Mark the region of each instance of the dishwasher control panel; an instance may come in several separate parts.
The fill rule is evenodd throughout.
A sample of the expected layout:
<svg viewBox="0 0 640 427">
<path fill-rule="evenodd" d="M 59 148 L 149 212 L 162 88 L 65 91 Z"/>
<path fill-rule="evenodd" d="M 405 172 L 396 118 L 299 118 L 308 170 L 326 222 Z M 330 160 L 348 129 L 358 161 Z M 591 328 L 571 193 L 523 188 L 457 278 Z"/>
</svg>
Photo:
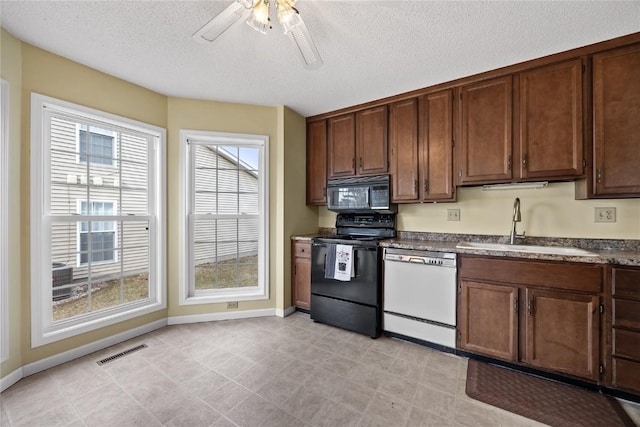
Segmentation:
<svg viewBox="0 0 640 427">
<path fill-rule="evenodd" d="M 411 263 L 453 268 L 456 267 L 456 253 L 444 253 L 424 251 L 389 249 L 385 249 L 384 261 Z"/>
</svg>

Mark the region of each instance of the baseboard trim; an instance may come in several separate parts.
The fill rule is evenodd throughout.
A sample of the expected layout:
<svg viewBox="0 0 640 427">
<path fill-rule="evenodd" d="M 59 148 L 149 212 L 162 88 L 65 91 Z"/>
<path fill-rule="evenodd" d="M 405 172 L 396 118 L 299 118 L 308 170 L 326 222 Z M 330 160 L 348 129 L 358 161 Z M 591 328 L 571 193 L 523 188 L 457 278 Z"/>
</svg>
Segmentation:
<svg viewBox="0 0 640 427">
<path fill-rule="evenodd" d="M 276 316 L 283 318 L 288 316 L 294 313 L 296 310 L 294 306 L 291 306 L 287 308 L 283 310 L 284 309 L 276 309 Z"/>
<path fill-rule="evenodd" d="M 256 310 L 230 311 L 225 312 L 211 313 L 196 315 L 173 316 L 168 318 L 168 325 L 173 325 L 195 323 L 214 321 L 239 319 L 259 317 L 267 317 L 276 315 L 276 309 L 260 309 Z"/>
<path fill-rule="evenodd" d="M 28 364 L 14 371 L 0 380 L 0 391 L 3 391 L 21 379 L 67 362 L 125 341 L 161 328 L 167 325 L 166 319 L 162 319 L 157 321 L 107 337 L 73 349 Z"/>
<path fill-rule="evenodd" d="M 23 378 L 23 368 L 21 367 L 15 370 L 9 374 L 5 376 L 0 379 L 0 392 L 3 392 Z"/>
</svg>

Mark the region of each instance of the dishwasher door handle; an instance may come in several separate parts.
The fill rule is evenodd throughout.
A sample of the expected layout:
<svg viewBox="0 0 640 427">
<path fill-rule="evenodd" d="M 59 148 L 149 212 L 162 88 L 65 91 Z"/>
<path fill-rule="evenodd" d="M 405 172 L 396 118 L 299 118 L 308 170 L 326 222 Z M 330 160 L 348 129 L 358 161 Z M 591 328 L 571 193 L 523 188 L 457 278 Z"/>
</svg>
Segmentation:
<svg viewBox="0 0 640 427">
<path fill-rule="evenodd" d="M 422 258 L 411 257 L 410 259 L 409 257 L 409 262 L 412 263 L 427 264 L 426 259 Z"/>
</svg>

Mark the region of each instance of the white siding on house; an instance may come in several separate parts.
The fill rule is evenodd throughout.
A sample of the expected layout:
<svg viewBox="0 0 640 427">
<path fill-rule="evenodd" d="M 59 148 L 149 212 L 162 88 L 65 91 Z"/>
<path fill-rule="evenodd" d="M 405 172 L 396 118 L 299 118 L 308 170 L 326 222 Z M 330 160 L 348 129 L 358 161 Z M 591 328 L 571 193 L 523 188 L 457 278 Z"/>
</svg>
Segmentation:
<svg viewBox="0 0 640 427">
<path fill-rule="evenodd" d="M 196 266 L 211 262 L 257 255 L 259 228 L 258 218 L 249 216 L 241 218 L 242 214 L 255 214 L 258 210 L 258 178 L 256 170 L 235 160 L 238 156 L 237 148 L 225 147 L 225 152 L 213 146 L 195 145 L 195 177 L 194 212 L 198 217 L 194 222 L 194 261 Z M 211 215 L 217 213 L 218 219 L 202 218 L 202 215 Z"/>
<path fill-rule="evenodd" d="M 78 134 L 81 123 L 61 117 L 52 117 L 50 130 L 51 146 L 51 186 L 50 207 L 51 215 L 69 216 L 80 214 L 80 202 L 112 202 L 114 207 L 113 215 L 146 215 L 148 211 L 147 186 L 149 138 L 109 128 L 114 136 L 115 156 L 111 164 L 99 164 L 80 160 Z M 149 273 L 149 246 L 148 223 L 146 219 L 138 220 L 133 216 L 124 221 L 111 217 L 105 220 L 113 221 L 116 231 L 114 260 L 96 263 L 80 263 L 79 231 L 81 222 L 72 219 L 54 220 L 51 230 L 51 245 L 52 261 L 73 266 L 74 281 L 87 280 L 90 265 L 92 283 L 125 274 Z M 84 129 L 95 130 L 89 123 Z M 96 229 L 98 224 L 94 222 L 92 228 Z"/>
</svg>

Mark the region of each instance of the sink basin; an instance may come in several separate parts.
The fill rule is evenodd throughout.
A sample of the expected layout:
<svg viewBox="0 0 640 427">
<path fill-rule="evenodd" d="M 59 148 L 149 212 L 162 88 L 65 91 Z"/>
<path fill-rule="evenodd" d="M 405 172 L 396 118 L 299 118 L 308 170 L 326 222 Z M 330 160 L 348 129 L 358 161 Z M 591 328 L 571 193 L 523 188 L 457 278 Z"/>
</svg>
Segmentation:
<svg viewBox="0 0 640 427">
<path fill-rule="evenodd" d="M 571 247 L 545 246 L 525 245 L 498 244 L 494 243 L 468 242 L 459 242 L 456 247 L 463 249 L 490 250 L 497 251 L 520 252 L 550 254 L 572 256 L 598 256 L 597 254 L 589 251 L 577 248 Z"/>
</svg>

